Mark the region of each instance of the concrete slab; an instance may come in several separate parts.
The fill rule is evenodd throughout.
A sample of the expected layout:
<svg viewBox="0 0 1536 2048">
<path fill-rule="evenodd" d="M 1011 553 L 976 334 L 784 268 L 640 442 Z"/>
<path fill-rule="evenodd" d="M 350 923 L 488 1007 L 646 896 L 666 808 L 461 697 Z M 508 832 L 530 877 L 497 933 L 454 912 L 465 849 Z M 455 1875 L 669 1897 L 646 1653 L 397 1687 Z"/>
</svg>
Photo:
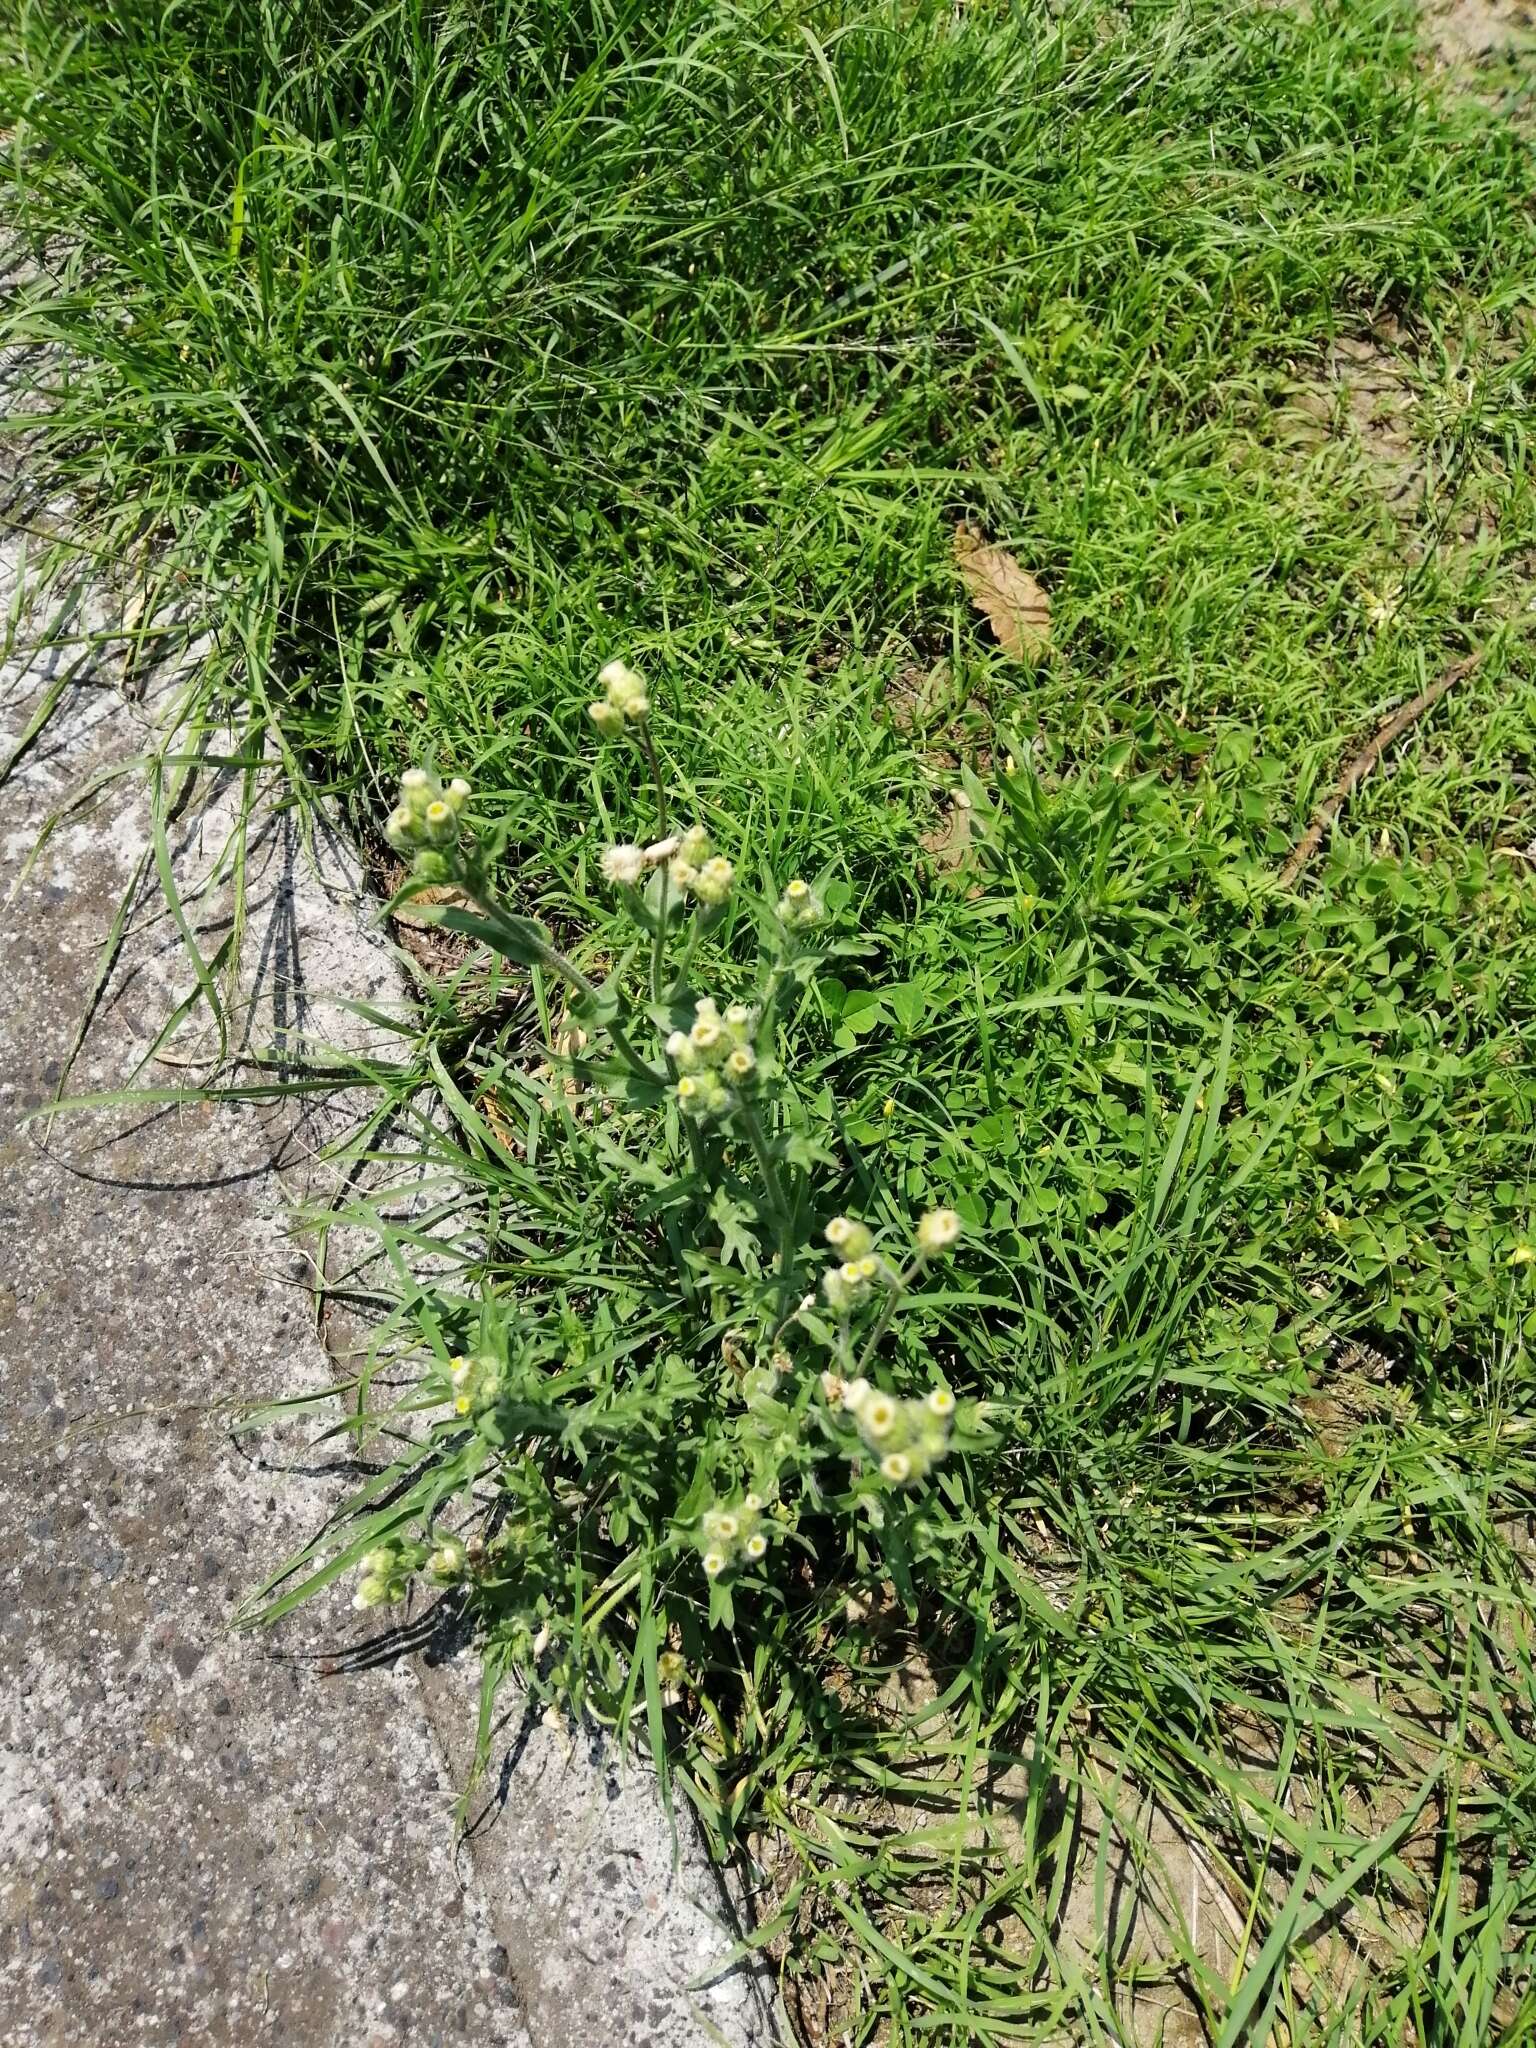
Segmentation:
<svg viewBox="0 0 1536 2048">
<path fill-rule="evenodd" d="M 317 1126 L 249 1106 L 197 1104 L 23 1123 L 52 1093 L 97 972 L 102 941 L 149 844 L 141 781 L 130 775 L 58 829 L 0 921 L 8 994 L 0 1013 L 0 1214 L 8 1249 L 0 1291 L 0 2036 L 13 2043 L 448 2043 L 468 2036 L 517 2048 L 564 2048 L 622 2038 L 637 2048 L 756 2047 L 777 2037 L 766 1987 L 740 1965 L 696 1993 L 688 1987 L 737 1938 L 725 1893 L 691 1835 L 677 1868 L 650 1777 L 589 1732 L 521 1728 L 515 1700 L 491 1781 L 504 1795 L 470 1844 L 455 1845 L 451 1822 L 476 1676 L 470 1657 L 430 1668 L 398 1652 L 362 1657 L 344 1596 L 303 1613 L 277 1640 L 229 1633 L 239 1596 L 317 1526 L 350 1477 L 343 1460 L 309 1452 L 293 1430 L 253 1448 L 228 1428 L 237 1402 L 324 1384 L 331 1369 L 309 1315 L 308 1261 L 285 1231 L 289 1195 L 312 1175 Z M 260 1037 L 324 1039 L 343 1027 L 324 991 L 391 1004 L 402 992 L 343 844 L 308 857 L 290 820 L 268 811 L 253 846 L 246 999 Z M 0 903 L 22 868 L 43 819 L 95 775 L 127 764 L 152 742 L 155 707 L 125 701 L 111 657 L 86 668 L 0 798 Z M 114 1089 L 136 1071 L 190 978 L 184 955 L 150 882 L 70 1089 Z M 218 864 L 235 796 L 212 775 L 175 824 L 175 859 L 185 882 Z M 50 659 L 21 655 L 0 672 L 0 761 L 46 691 Z M 139 1078 L 171 1087 L 199 1077 L 200 1024 Z M 228 907 L 213 889 L 193 914 L 215 936 Z"/>
</svg>

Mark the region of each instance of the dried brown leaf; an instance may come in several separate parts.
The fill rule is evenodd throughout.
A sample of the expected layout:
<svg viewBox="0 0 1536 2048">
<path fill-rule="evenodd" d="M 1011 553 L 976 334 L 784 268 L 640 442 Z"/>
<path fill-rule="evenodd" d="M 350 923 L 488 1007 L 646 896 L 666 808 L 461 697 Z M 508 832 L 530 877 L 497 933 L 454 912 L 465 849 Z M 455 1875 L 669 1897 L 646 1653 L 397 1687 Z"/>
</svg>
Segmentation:
<svg viewBox="0 0 1536 2048">
<path fill-rule="evenodd" d="M 962 521 L 955 529 L 953 551 L 957 570 L 975 605 L 985 616 L 1001 648 L 1016 660 L 1033 662 L 1049 650 L 1051 631 L 1051 603 L 1039 580 L 1021 567 L 1011 552 L 987 542 L 980 533 Z"/>
</svg>

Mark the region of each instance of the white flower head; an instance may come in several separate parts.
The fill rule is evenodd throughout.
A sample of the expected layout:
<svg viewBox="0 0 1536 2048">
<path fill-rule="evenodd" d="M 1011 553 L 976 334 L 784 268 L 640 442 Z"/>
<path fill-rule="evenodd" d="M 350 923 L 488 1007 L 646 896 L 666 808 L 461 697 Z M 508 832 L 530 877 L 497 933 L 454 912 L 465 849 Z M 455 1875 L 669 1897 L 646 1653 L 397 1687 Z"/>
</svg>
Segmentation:
<svg viewBox="0 0 1536 2048">
<path fill-rule="evenodd" d="M 894 1451 L 883 1456 L 880 1465 L 880 1470 L 883 1477 L 891 1483 L 901 1485 L 911 1478 L 913 1469 L 911 1457 L 906 1452 Z"/>
<path fill-rule="evenodd" d="M 932 1254 L 946 1252 L 958 1241 L 963 1227 L 961 1218 L 954 1209 L 940 1208 L 929 1212 L 920 1220 L 917 1229 L 917 1244 L 924 1253 Z"/>
<path fill-rule="evenodd" d="M 859 1376 L 850 1381 L 845 1385 L 843 1397 L 845 1407 L 857 1415 L 872 1391 L 866 1378 Z"/>
<path fill-rule="evenodd" d="M 720 1551 L 712 1550 L 704 1554 L 702 1562 L 706 1575 L 711 1578 L 716 1578 L 726 1569 L 727 1559 Z"/>
<path fill-rule="evenodd" d="M 422 815 L 422 828 L 429 845 L 444 846 L 452 844 L 459 836 L 458 816 L 455 808 L 439 796 L 428 803 Z"/>
<path fill-rule="evenodd" d="M 953 1392 L 947 1386 L 936 1386 L 927 1395 L 925 1405 L 931 1415 L 941 1419 L 947 1419 L 954 1414 L 956 1404 Z"/>
<path fill-rule="evenodd" d="M 867 1226 L 855 1219 L 841 1215 L 833 1217 L 824 1230 L 825 1241 L 849 1260 L 855 1260 L 869 1252 L 873 1243 L 873 1237 Z"/>
<path fill-rule="evenodd" d="M 756 1057 L 750 1046 L 736 1045 L 728 1054 L 725 1063 L 725 1070 L 731 1077 L 739 1082 L 751 1076 L 756 1066 Z"/>
<path fill-rule="evenodd" d="M 875 1392 L 862 1405 L 859 1417 L 861 1427 L 868 1436 L 877 1440 L 890 1434 L 897 1420 L 897 1408 L 895 1402 L 886 1394 Z"/>
<path fill-rule="evenodd" d="M 604 878 L 615 886 L 635 887 L 642 878 L 645 867 L 645 854 L 638 845 L 631 843 L 618 843 L 605 849 L 601 857 L 601 868 Z"/>
<path fill-rule="evenodd" d="M 747 1539 L 744 1547 L 745 1553 L 749 1559 L 756 1561 L 761 1559 L 766 1553 L 768 1549 L 768 1540 L 760 1533 L 755 1533 Z"/>
<path fill-rule="evenodd" d="M 624 715 L 617 707 L 604 699 L 591 702 L 587 708 L 587 714 L 592 724 L 604 738 L 618 737 L 624 729 Z"/>
</svg>

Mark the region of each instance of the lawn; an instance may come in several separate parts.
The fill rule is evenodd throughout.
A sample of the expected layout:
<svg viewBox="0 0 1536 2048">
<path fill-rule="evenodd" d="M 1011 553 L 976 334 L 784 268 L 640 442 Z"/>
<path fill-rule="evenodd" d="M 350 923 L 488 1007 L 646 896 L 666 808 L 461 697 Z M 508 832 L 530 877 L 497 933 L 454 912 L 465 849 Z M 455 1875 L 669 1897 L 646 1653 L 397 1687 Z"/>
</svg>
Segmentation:
<svg viewBox="0 0 1536 2048">
<path fill-rule="evenodd" d="M 750 1887 L 806 2042 L 1522 2043 L 1536 2037 L 1536 1695 L 1529 1600 L 1536 1489 L 1536 842 L 1530 431 L 1536 255 L 1528 100 L 1437 73 L 1407 4 L 718 5 L 14 0 L 0 34 L 6 228 L 23 267 L 0 322 L 48 428 L 35 476 L 39 583 L 113 564 L 145 651 L 195 630 L 211 649 L 167 759 L 276 760 L 295 804 L 339 807 L 388 893 L 406 872 L 381 830 L 410 765 L 469 779 L 476 830 L 467 914 L 441 893 L 396 926 L 421 997 L 420 1033 L 348 1089 L 374 1188 L 348 1210 L 392 1251 L 397 1279 L 346 1425 L 381 1468 L 274 1603 L 366 1580 L 462 1583 L 499 1674 L 633 1728 Z M 750 1087 L 710 1124 L 681 1105 L 659 1045 L 702 995 L 753 1005 L 769 990 Z M 830 1216 L 867 1217 L 887 1259 L 936 1208 L 963 1230 L 900 1290 L 814 1312 Z M 857 1365 L 895 1402 L 956 1397 L 942 1456 L 893 1480 L 820 1382 Z M 723 907 L 615 889 L 602 849 L 697 821 L 736 872 Z M 1448 680 L 1288 875 L 1312 813 L 1391 714 Z M 604 740 L 585 709 L 615 657 L 645 678 L 649 716 Z M 746 1488 L 763 1493 L 767 1551 L 701 1562 Z M 404 1147 L 428 1158 L 444 1200 L 412 1221 L 387 1199 Z M 978 541 L 1006 551 L 989 615 L 972 602 Z M 826 914 L 802 933 L 773 906 L 800 875 Z M 536 918 L 597 998 L 532 949 Z"/>
</svg>

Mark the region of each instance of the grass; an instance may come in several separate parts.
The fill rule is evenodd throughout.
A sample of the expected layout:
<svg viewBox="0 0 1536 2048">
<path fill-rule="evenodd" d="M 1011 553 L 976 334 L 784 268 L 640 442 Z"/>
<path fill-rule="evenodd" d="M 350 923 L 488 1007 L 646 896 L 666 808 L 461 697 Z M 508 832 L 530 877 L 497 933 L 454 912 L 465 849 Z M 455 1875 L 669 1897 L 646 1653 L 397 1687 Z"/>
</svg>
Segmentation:
<svg viewBox="0 0 1536 2048">
<path fill-rule="evenodd" d="M 597 663 L 621 651 L 648 674 L 666 773 L 746 874 L 831 874 L 864 949 L 820 973 L 792 1019 L 799 1093 L 837 1120 L 836 1185 L 891 1210 L 953 1200 L 973 1242 L 952 1300 L 909 1346 L 1008 1417 L 1001 1447 L 942 1490 L 943 1561 L 906 1595 L 877 1546 L 827 1530 L 801 1578 L 752 1596 L 732 1633 L 707 1628 L 695 1572 L 626 1579 L 615 1563 L 660 1537 L 557 1516 L 486 1612 L 489 1669 L 523 1665 L 554 1586 L 561 1677 L 611 1716 L 636 1706 L 722 1856 L 745 1844 L 795 2023 L 811 2042 L 1100 2040 L 1517 2043 L 1536 2037 L 1536 1787 L 1530 1623 L 1533 1037 L 1531 561 L 1529 164 L 1521 126 L 1425 79 L 1406 6 L 730 6 L 113 4 L 15 3 L 2 31 L 7 233 L 31 266 L 0 318 L 51 424 L 36 488 L 73 504 L 67 533 L 35 511 L 43 582 L 87 558 L 148 593 L 136 630 L 154 640 L 189 603 L 213 644 L 173 762 L 206 745 L 249 763 L 270 739 L 297 801 L 335 800 L 366 836 L 417 756 L 470 776 L 507 836 L 507 887 L 600 961 L 621 943 L 595 851 L 634 829 L 637 794 L 582 723 Z M 419 1146 L 461 1206 L 409 1223 L 380 1192 L 352 1207 L 398 1258 L 381 1359 L 515 1302 L 593 1399 L 622 1403 L 637 1469 L 664 1471 L 673 1388 L 646 1348 L 695 1366 L 723 1331 L 687 1318 L 646 1201 L 531 1075 L 556 1021 L 477 963 L 422 981 L 422 1033 L 380 1082 L 357 1152 Z M 1007 543 L 1050 591 L 1053 652 L 1024 667 L 989 644 L 949 559 L 959 517 Z M 1470 649 L 1483 660 L 1358 795 L 1295 893 L 1272 878 L 1337 769 L 1389 711 Z M 412 1464 L 401 1415 L 363 1379 L 354 1427 L 430 1490 L 470 1483 L 459 1448 Z M 1373 334 L 1394 371 L 1389 420 L 1351 424 L 1332 343 Z M 706 949 L 719 986 L 746 975 L 744 932 L 728 923 Z M 692 1674 L 665 1712 L 651 1666 L 670 1640 Z M 567 1445 L 527 1479 L 556 1495 L 584 1473 Z M 412 1256 L 448 1244 L 449 1270 L 411 1282 Z"/>
</svg>

